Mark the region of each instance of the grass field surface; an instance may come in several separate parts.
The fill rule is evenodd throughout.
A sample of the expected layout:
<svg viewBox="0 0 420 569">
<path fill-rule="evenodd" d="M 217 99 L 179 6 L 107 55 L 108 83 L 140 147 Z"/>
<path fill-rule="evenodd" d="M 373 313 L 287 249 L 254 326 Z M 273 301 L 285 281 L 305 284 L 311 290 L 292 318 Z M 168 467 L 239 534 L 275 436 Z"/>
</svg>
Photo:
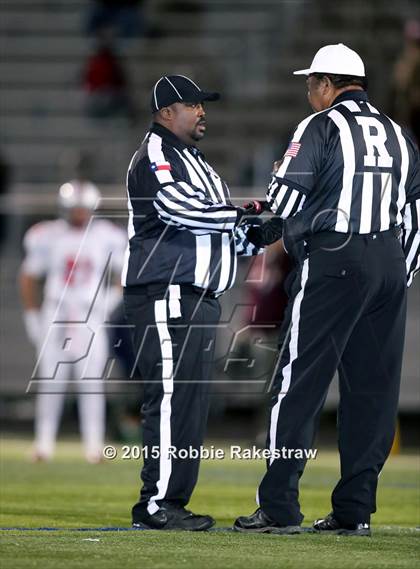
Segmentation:
<svg viewBox="0 0 420 569">
<path fill-rule="evenodd" d="M 25 531 L 18 529 L 0 531 L 1 547 L 0 567 L 4 569 L 41 567 L 47 569 L 76 568 L 166 568 L 177 569 L 183 567 L 225 569 L 296 568 L 333 569 L 415 568 L 419 563 L 420 487 L 419 458 L 410 454 L 391 457 L 380 479 L 378 495 L 378 512 L 373 518 L 373 538 L 362 538 L 305 534 L 293 536 L 245 535 L 221 530 L 230 526 L 237 515 L 250 514 L 255 508 L 255 489 L 265 468 L 264 460 L 207 460 L 202 462 L 199 483 L 189 507 L 194 511 L 210 514 L 216 518 L 218 531 L 199 533 L 145 531 L 72 531 L 77 528 L 130 527 L 130 508 L 138 497 L 140 461 L 118 459 L 94 466 L 84 463 L 78 443 L 60 442 L 55 460 L 51 463 L 33 464 L 29 463 L 30 442 L 21 440 L 3 439 L 1 443 L 1 493 L 0 528 L 60 528 L 60 531 Z M 304 525 L 310 525 L 314 519 L 330 512 L 330 493 L 338 477 L 338 456 L 321 449 L 316 459 L 309 462 L 301 486 L 301 503 L 305 518 Z"/>
</svg>

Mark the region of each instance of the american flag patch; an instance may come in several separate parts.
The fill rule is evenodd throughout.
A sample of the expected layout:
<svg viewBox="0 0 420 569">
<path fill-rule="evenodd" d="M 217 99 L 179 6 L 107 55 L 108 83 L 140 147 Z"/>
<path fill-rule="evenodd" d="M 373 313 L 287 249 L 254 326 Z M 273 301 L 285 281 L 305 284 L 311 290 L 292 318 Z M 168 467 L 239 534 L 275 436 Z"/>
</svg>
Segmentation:
<svg viewBox="0 0 420 569">
<path fill-rule="evenodd" d="M 153 172 L 162 170 L 171 171 L 171 166 L 169 162 L 152 162 L 150 165 L 150 167 Z"/>
<path fill-rule="evenodd" d="M 296 142 L 291 142 L 288 147 L 284 156 L 296 157 L 298 153 L 301 146 L 301 144 Z"/>
</svg>

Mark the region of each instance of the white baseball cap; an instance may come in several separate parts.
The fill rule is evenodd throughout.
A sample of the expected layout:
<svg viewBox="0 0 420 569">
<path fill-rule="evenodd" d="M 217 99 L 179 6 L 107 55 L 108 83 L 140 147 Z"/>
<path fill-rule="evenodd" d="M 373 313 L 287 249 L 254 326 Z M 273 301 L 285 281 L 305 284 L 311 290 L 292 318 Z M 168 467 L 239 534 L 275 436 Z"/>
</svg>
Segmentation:
<svg viewBox="0 0 420 569">
<path fill-rule="evenodd" d="M 327 73 L 352 76 L 365 77 L 365 69 L 364 64 L 361 58 L 355 51 L 340 43 L 341 44 L 328 45 L 320 48 L 314 57 L 309 69 L 294 71 L 293 75 L 308 75 L 314 73 Z"/>
</svg>

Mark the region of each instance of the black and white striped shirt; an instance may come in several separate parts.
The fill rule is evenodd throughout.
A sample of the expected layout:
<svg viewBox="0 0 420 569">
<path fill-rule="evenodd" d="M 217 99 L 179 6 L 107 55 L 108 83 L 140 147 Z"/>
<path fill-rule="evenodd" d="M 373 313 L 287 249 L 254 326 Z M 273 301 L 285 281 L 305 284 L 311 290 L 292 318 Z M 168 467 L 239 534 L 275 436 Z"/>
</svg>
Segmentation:
<svg viewBox="0 0 420 569">
<path fill-rule="evenodd" d="M 127 252 L 122 277 L 122 286 L 128 286 L 159 283 L 188 284 L 217 293 L 222 293 L 233 285 L 236 273 L 236 255 L 258 254 L 257 249 L 246 240 L 246 226 L 238 227 L 240 216 L 238 209 L 231 204 L 228 187 L 208 163 L 201 152 L 195 147 L 186 145 L 170 131 L 161 125 L 154 123 L 137 152 L 133 156 L 127 174 L 129 248 Z"/>
<path fill-rule="evenodd" d="M 409 136 L 393 121 L 370 104 L 365 91 L 352 90 L 341 94 L 330 108 L 310 116 L 299 124 L 277 172 L 273 176 L 267 192 L 267 200 L 273 212 L 287 220 L 285 229 L 294 235 L 294 239 L 304 239 L 315 233 L 323 231 L 366 234 L 385 231 L 402 225 L 402 242 L 406 258 L 409 285 L 420 266 L 419 256 L 420 250 L 420 166 L 418 149 Z"/>
</svg>

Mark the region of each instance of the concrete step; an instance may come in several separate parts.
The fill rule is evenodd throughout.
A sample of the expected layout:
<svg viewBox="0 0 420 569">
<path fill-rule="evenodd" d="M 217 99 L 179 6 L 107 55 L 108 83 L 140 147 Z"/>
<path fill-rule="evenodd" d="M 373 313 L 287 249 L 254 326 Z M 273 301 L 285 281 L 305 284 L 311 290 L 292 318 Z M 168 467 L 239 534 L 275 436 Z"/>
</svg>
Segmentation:
<svg viewBox="0 0 420 569">
<path fill-rule="evenodd" d="M 103 139 L 104 136 L 119 133 L 122 138 L 126 136 L 127 126 L 123 122 L 118 129 L 116 121 L 95 121 L 87 119 L 82 116 L 47 116 L 20 115 L 15 117 L 5 116 L 2 121 L 2 135 L 4 141 L 30 141 L 69 140 Z M 246 131 L 256 133 L 263 131 L 277 130 L 278 126 L 289 122 L 290 108 L 267 109 L 263 108 L 250 108 L 248 113 L 244 114 L 241 110 L 232 109 L 224 110 L 213 107 L 208 110 L 208 124 L 213 136 L 219 136 L 226 131 L 232 135 L 236 129 L 242 132 Z"/>
<path fill-rule="evenodd" d="M 34 87 L 23 89 L 17 87 L 11 88 L 4 86 L 0 92 L 0 105 L 1 113 L 13 117 L 19 118 L 19 115 L 30 117 L 39 115 L 46 116 L 59 116 L 80 115 L 85 101 L 85 94 L 82 88 L 50 88 Z M 273 79 L 265 86 L 262 100 L 265 106 L 269 104 L 275 106 L 292 104 L 301 98 L 303 103 L 305 99 L 305 87 L 302 81 L 291 77 L 289 82 L 281 82 Z M 152 85 L 139 85 L 131 91 L 131 97 L 137 108 L 148 112 L 148 108 Z M 223 101 L 216 105 L 208 104 L 208 110 L 212 115 L 231 111 L 229 102 L 232 98 L 229 93 L 222 90 Z M 254 106 L 249 97 L 242 100 L 235 101 L 235 108 L 246 113 Z M 213 88 L 213 84 L 204 87 Z M 215 84 L 216 89 L 220 88 Z"/>
</svg>

